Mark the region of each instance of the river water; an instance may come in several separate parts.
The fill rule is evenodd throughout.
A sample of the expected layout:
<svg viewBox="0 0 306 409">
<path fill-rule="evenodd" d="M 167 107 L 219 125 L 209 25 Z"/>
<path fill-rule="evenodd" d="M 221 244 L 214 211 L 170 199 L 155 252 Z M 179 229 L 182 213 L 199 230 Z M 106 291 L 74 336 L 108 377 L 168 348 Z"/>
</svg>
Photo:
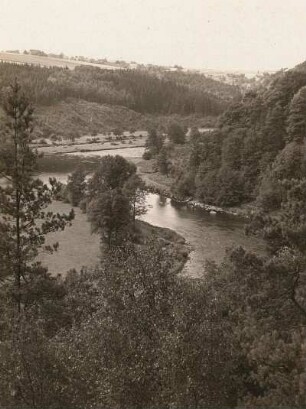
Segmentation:
<svg viewBox="0 0 306 409">
<path fill-rule="evenodd" d="M 154 194 L 148 194 L 147 201 L 148 205 L 148 212 L 141 218 L 154 225 L 169 228 L 182 235 L 191 246 L 193 250 L 190 254 L 190 258 L 185 267 L 185 272 L 190 276 L 197 277 L 202 275 L 205 271 L 205 266 L 206 260 L 213 260 L 219 263 L 224 256 L 227 249 L 232 247 L 241 245 L 250 250 L 264 252 L 264 245 L 261 241 L 253 237 L 247 237 L 244 233 L 244 222 L 238 217 L 221 214 L 212 215 L 199 209 L 195 210 L 179 205 L 175 205 L 171 203 L 170 199 Z M 93 170 L 97 163 L 98 158 L 106 155 L 113 154 L 121 155 L 127 158 L 140 158 L 144 148 L 126 148 L 104 151 L 89 152 L 78 154 L 74 153 L 70 154 L 44 157 L 40 163 L 40 178 L 47 181 L 50 176 L 55 177 L 62 182 L 66 182 L 68 174 L 72 172 L 78 164 L 83 163 L 89 170 Z"/>
</svg>

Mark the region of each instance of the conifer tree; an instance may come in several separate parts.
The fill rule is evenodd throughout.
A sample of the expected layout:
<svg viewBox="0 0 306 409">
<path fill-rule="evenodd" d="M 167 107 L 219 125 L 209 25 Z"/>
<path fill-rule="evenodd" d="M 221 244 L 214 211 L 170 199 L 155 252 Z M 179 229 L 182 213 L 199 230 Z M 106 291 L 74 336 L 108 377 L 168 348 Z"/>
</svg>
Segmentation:
<svg viewBox="0 0 306 409">
<path fill-rule="evenodd" d="M 26 307 L 25 303 L 34 280 L 41 274 L 45 274 L 47 270 L 42 268 L 37 258 L 40 249 L 52 252 L 57 249 L 57 244 L 50 246 L 45 246 L 45 238 L 46 234 L 62 229 L 73 219 L 73 211 L 68 215 L 55 214 L 46 208 L 51 204 L 53 196 L 58 190 L 59 186 L 55 179 L 50 179 L 50 187 L 35 177 L 36 166 L 38 153 L 31 148 L 33 115 L 33 108 L 23 93 L 19 84 L 16 80 L 10 87 L 3 99 L 3 107 L 6 117 L 6 121 L 0 125 L 0 138 L 1 142 L 0 153 L 0 280 L 7 289 L 7 293 L 11 295 L 15 306 L 19 314 Z"/>
</svg>

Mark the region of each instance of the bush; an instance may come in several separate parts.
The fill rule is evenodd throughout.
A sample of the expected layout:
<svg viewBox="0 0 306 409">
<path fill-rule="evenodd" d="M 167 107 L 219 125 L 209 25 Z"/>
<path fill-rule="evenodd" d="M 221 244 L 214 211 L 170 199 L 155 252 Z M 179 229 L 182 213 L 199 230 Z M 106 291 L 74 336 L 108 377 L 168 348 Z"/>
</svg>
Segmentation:
<svg viewBox="0 0 306 409">
<path fill-rule="evenodd" d="M 143 156 L 142 156 L 144 160 L 148 160 L 152 159 L 152 153 L 150 151 L 146 150 L 143 154 Z M 128 142 L 131 143 L 131 142 L 132 141 Z"/>
<path fill-rule="evenodd" d="M 178 144 L 184 144 L 185 142 L 185 133 L 182 127 L 177 123 L 173 123 L 169 126 L 168 130 L 168 134 L 169 138 L 173 143 Z"/>
</svg>

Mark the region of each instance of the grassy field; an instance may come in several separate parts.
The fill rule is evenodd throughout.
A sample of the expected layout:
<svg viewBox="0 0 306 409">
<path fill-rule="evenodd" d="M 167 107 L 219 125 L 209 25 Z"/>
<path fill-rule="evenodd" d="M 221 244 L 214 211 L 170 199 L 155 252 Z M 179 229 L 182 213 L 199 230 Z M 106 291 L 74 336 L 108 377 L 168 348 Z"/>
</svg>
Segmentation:
<svg viewBox="0 0 306 409">
<path fill-rule="evenodd" d="M 99 235 L 91 233 L 90 224 L 87 220 L 87 216 L 81 212 L 79 208 L 74 208 L 76 216 L 71 226 L 62 231 L 52 233 L 47 236 L 47 244 L 51 244 L 57 242 L 59 243 L 59 250 L 52 255 L 41 253 L 39 259 L 44 266 L 48 267 L 48 271 L 53 275 L 59 274 L 64 275 L 71 269 L 75 269 L 79 271 L 83 266 L 94 267 L 98 264 L 100 259 L 103 255 L 101 249 Z M 183 237 L 169 229 L 153 226 L 145 222 L 137 221 L 137 229 L 139 237 L 139 243 L 144 244 L 147 238 L 150 237 L 159 242 L 173 259 L 173 267 L 180 269 L 186 261 L 190 250 Z M 58 201 L 54 201 L 50 207 L 53 212 L 64 213 L 68 213 L 72 205 Z"/>
<path fill-rule="evenodd" d="M 110 137 L 102 134 L 98 134 L 94 137 L 89 135 L 74 139 L 75 142 L 64 140 L 53 142 L 47 139 L 43 139 L 44 143 L 42 145 L 40 140 L 36 140 L 34 146 L 38 148 L 38 152 L 48 155 L 79 152 L 80 153 L 85 152 L 105 150 L 123 149 L 127 148 L 144 147 L 147 136 L 147 131 L 138 132 L 139 135 L 125 136 L 124 134 L 121 138 L 114 136 Z M 112 141 L 108 139 L 112 137 Z"/>
<path fill-rule="evenodd" d="M 119 67 L 114 65 L 98 64 L 91 63 L 87 62 L 75 61 L 67 59 L 57 58 L 45 56 L 41 56 L 12 53 L 4 52 L 0 52 L 0 61 L 5 62 L 21 64 L 37 65 L 47 67 L 59 67 L 73 69 L 77 66 L 86 65 L 103 69 L 108 69 L 112 70 L 116 69 L 120 69 Z"/>
<path fill-rule="evenodd" d="M 72 226 L 68 227 L 63 231 L 52 233 L 47 236 L 47 244 L 51 244 L 55 242 L 59 242 L 59 250 L 52 255 L 46 254 L 40 254 L 39 258 L 43 265 L 47 266 L 50 273 L 54 275 L 60 274 L 64 274 L 69 270 L 74 268 L 78 270 L 83 266 L 93 267 L 99 262 L 100 252 L 100 242 L 98 234 L 91 234 L 90 224 L 87 220 L 87 216 L 81 212 L 79 208 L 74 208 L 76 215 L 75 219 L 72 223 Z M 68 213 L 71 209 L 71 205 L 63 202 L 55 201 L 50 208 L 50 210 L 60 213 Z"/>
</svg>

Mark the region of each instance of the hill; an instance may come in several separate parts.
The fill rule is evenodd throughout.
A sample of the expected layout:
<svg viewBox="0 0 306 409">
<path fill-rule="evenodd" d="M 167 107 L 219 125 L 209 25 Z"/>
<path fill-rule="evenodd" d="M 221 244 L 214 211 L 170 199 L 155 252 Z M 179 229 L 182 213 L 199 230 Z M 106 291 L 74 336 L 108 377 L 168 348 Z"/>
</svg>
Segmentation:
<svg viewBox="0 0 306 409">
<path fill-rule="evenodd" d="M 110 132 L 118 132 L 139 130 L 140 131 L 158 127 L 162 130 L 166 130 L 169 124 L 174 121 L 180 123 L 186 128 L 192 126 L 204 127 L 213 125 L 216 119 L 212 117 L 203 118 L 193 115 L 189 116 L 171 115 L 162 115 L 142 114 L 122 106 L 106 104 L 101 104 L 73 98 L 68 98 L 65 100 L 54 104 L 50 106 L 41 106 L 36 108 L 35 113 L 35 121 L 34 136 L 37 138 L 49 138 L 53 136 L 66 139 L 73 139 L 85 135 L 106 134 Z"/>
<path fill-rule="evenodd" d="M 40 134 L 46 130 L 57 135 L 68 136 L 73 132 L 84 134 L 95 132 L 101 132 L 118 127 L 123 129 L 155 125 L 162 128 L 166 117 L 166 123 L 173 117 L 188 126 L 197 125 L 205 125 L 207 121 L 211 122 L 211 118 L 219 115 L 229 106 L 230 102 L 240 98 L 239 88 L 218 82 L 199 74 L 175 73 L 158 73 L 141 70 L 115 70 L 103 69 L 88 65 L 75 66 L 73 70 L 61 67 L 49 67 L 36 65 L 0 63 L 0 87 L 2 91 L 17 78 L 26 93 L 37 108 L 39 122 Z M 27 55 L 21 58 L 46 59 L 50 57 Z M 17 58 L 22 57 L 16 53 Z"/>
<path fill-rule="evenodd" d="M 24 65 L 32 65 L 51 68 L 51 67 L 66 68 L 73 70 L 78 66 L 87 65 L 85 66 L 97 67 L 103 69 L 108 69 L 112 70 L 121 68 L 114 64 L 100 64 L 87 62 L 78 60 L 74 60 L 66 58 L 52 57 L 48 55 L 44 55 L 22 54 L 14 52 L 0 52 L 0 61 L 3 62 L 19 64 Z"/>
<path fill-rule="evenodd" d="M 269 78 L 269 81 L 257 89 L 246 93 L 241 101 L 233 103 L 229 109 L 220 117 L 217 129 L 213 132 L 201 134 L 194 132 L 189 141 L 184 147 L 175 146 L 168 150 L 168 157 L 171 162 L 171 175 L 174 180 L 172 193 L 181 198 L 194 197 L 205 203 L 222 206 L 232 206 L 255 201 L 259 205 L 274 211 L 281 208 L 284 198 L 284 187 L 282 181 L 293 178 L 298 179 L 305 177 L 306 161 L 305 153 L 306 123 L 306 76 L 305 63 L 291 70 L 279 72 Z"/>
</svg>

